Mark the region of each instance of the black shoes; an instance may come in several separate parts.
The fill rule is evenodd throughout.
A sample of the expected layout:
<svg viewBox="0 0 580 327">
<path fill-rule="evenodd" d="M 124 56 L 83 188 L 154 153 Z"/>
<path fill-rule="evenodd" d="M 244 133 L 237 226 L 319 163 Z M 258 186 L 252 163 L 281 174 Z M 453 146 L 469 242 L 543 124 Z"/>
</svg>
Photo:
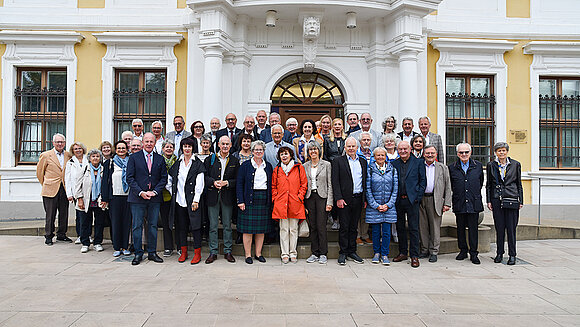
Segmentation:
<svg viewBox="0 0 580 327">
<path fill-rule="evenodd" d="M 346 265 L 346 255 L 344 254 L 339 254 L 338 260 L 338 264 L 341 265 Z"/>
<path fill-rule="evenodd" d="M 253 260 L 252 257 L 246 257 L 245 262 L 248 264 L 253 264 Z"/>
<path fill-rule="evenodd" d="M 348 259 L 352 259 L 355 263 L 359 264 L 363 264 L 364 262 L 364 261 L 355 251 L 354 253 L 348 254 L 347 257 Z"/>
<path fill-rule="evenodd" d="M 254 256 L 255 259 L 262 263 L 265 263 L 266 261 L 266 259 L 262 256 Z"/>
<path fill-rule="evenodd" d="M 134 259 L 133 259 L 131 264 L 134 265 L 139 265 L 142 260 L 142 255 L 135 255 Z"/>
<path fill-rule="evenodd" d="M 509 256 L 509 258 L 507 264 L 508 265 L 515 265 L 516 261 L 516 257 L 514 256 Z"/>
<path fill-rule="evenodd" d="M 498 253 L 494 259 L 494 263 L 501 263 L 503 260 L 503 255 L 499 254 Z"/>
<path fill-rule="evenodd" d="M 456 260 L 463 260 L 467 258 L 467 253 L 461 252 L 456 256 Z"/>
<path fill-rule="evenodd" d="M 429 256 L 429 260 L 428 261 L 432 263 L 437 262 L 438 258 L 437 259 L 437 255 L 433 254 Z"/>
<path fill-rule="evenodd" d="M 59 241 L 68 242 L 66 243 L 71 243 L 74 241 L 65 235 L 62 236 L 57 236 L 56 240 Z"/>
<path fill-rule="evenodd" d="M 478 265 L 481 263 L 480 260 L 477 255 L 473 256 L 471 258 L 472 263 Z"/>
<path fill-rule="evenodd" d="M 49 246 L 52 246 L 53 244 L 52 237 L 50 238 L 46 237 L 45 240 L 45 244 Z"/>
<path fill-rule="evenodd" d="M 149 261 L 153 261 L 157 263 L 162 263 L 163 261 L 163 259 L 157 255 L 157 253 L 153 252 L 155 253 L 149 253 L 148 255 L 148 259 Z"/>
<path fill-rule="evenodd" d="M 429 253 L 420 253 L 418 257 L 419 259 L 423 259 L 428 258 L 430 257 Z"/>
</svg>

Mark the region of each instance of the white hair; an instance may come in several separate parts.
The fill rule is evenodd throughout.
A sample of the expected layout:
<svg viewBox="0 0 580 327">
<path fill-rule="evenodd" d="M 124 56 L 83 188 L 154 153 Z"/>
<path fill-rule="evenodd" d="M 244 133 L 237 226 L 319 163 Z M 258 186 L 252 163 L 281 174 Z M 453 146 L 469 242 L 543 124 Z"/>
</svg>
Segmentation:
<svg viewBox="0 0 580 327">
<path fill-rule="evenodd" d="M 278 128 L 284 132 L 284 129 L 282 125 L 278 124 L 271 126 L 271 131 L 272 131 L 276 128 Z"/>
<path fill-rule="evenodd" d="M 132 120 L 132 125 L 136 123 L 141 123 L 139 124 L 143 125 L 143 121 L 141 119 L 137 118 L 136 118 Z"/>
<path fill-rule="evenodd" d="M 293 122 L 297 124 L 298 124 L 298 122 L 296 118 L 292 117 L 291 117 L 287 119 L 286 122 L 286 127 L 289 123 Z"/>
<path fill-rule="evenodd" d="M 55 142 L 57 137 L 62 137 L 63 140 L 66 141 L 66 137 L 63 134 L 59 133 L 55 133 L 52 138 L 52 142 Z"/>
<path fill-rule="evenodd" d="M 163 124 L 160 120 L 156 120 L 158 121 L 154 121 L 151 125 L 151 127 L 152 129 L 155 124 L 159 124 L 161 127 L 162 128 L 163 128 Z"/>
<path fill-rule="evenodd" d="M 270 113 L 270 119 L 272 116 L 276 116 L 280 118 L 281 117 L 279 113 L 275 112 L 271 112 L 273 113 Z"/>
<path fill-rule="evenodd" d="M 422 120 L 426 120 L 430 123 L 428 124 L 431 124 L 431 122 L 430 118 L 426 116 L 423 116 L 419 118 L 418 121 L 419 122 Z"/>
<path fill-rule="evenodd" d="M 372 141 L 372 134 L 370 132 L 366 132 L 364 131 L 360 133 L 359 137 L 359 141 L 362 140 L 363 135 L 368 135 L 371 139 Z"/>
<path fill-rule="evenodd" d="M 460 143 L 456 145 L 456 152 L 459 152 L 459 147 L 463 145 L 463 146 L 467 146 L 470 153 L 472 149 L 471 150 L 471 145 L 469 143 L 463 142 L 465 143 Z"/>
<path fill-rule="evenodd" d="M 354 141 L 356 145 L 357 144 L 358 146 L 358 143 L 356 139 L 354 137 L 350 136 L 348 137 L 347 137 L 345 141 L 345 146 L 346 144 L 349 140 L 350 140 Z"/>
<path fill-rule="evenodd" d="M 373 156 L 375 156 L 378 151 L 383 151 L 386 155 L 387 151 L 384 147 L 376 147 L 373 151 Z"/>
<path fill-rule="evenodd" d="M 133 132 L 131 131 L 124 131 L 121 135 L 121 139 L 124 139 L 126 135 L 127 136 L 131 136 L 129 137 L 133 138 Z"/>
</svg>

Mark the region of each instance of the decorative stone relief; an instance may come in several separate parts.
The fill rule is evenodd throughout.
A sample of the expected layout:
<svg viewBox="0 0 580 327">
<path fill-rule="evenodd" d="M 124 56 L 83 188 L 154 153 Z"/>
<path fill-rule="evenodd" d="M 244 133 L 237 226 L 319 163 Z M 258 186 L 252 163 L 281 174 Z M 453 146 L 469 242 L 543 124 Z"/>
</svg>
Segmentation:
<svg viewBox="0 0 580 327">
<path fill-rule="evenodd" d="M 317 54 L 318 41 L 320 34 L 320 18 L 311 16 L 309 17 L 305 17 L 304 20 L 303 47 L 303 51 L 304 71 L 308 72 L 312 72 L 314 68 Z"/>
</svg>

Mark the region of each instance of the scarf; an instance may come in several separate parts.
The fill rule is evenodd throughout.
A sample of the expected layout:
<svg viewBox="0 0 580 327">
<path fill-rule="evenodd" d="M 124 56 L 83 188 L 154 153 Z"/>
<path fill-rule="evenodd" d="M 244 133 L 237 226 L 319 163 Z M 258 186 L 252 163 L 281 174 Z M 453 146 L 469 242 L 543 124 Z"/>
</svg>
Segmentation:
<svg viewBox="0 0 580 327">
<path fill-rule="evenodd" d="M 281 162 L 280 161 L 280 165 L 285 174 L 288 175 L 294 165 L 294 160 L 290 160 L 290 162 L 286 165 Z"/>
<path fill-rule="evenodd" d="M 379 171 L 381 175 L 384 175 L 385 171 L 386 173 L 387 166 L 387 162 L 383 163 L 383 166 L 379 166 L 379 164 L 375 162 L 375 164 Z"/>
<path fill-rule="evenodd" d="M 166 167 L 167 171 L 169 171 L 169 170 L 177 160 L 178 159 L 176 155 L 174 154 L 168 159 L 164 154 L 163 158 L 165 159 Z"/>
<path fill-rule="evenodd" d="M 122 182 L 123 190 L 125 193 L 129 190 L 129 186 L 126 179 L 126 171 L 128 159 L 128 155 L 123 159 L 118 156 L 114 156 L 113 159 L 114 164 L 115 164 L 122 169 Z"/>
<path fill-rule="evenodd" d="M 496 156 L 495 160 L 498 165 L 499 170 L 502 181 L 504 180 L 507 168 L 507 167 L 510 163 L 509 158 L 506 158 L 506 162 L 507 163 L 503 164 L 500 163 L 498 158 Z"/>
<path fill-rule="evenodd" d="M 99 164 L 98 168 L 93 166 L 95 165 L 91 164 L 87 165 L 91 168 L 91 179 L 92 183 L 91 194 L 91 201 L 96 201 L 101 192 L 101 169 L 102 167 L 100 163 Z M 96 176 L 95 172 L 97 172 Z"/>
</svg>

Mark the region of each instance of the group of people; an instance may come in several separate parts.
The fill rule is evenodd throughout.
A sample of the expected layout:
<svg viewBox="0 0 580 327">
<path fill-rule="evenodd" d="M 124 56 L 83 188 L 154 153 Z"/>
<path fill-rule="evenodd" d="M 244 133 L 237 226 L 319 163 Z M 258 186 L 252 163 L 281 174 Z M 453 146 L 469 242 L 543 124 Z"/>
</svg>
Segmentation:
<svg viewBox="0 0 580 327">
<path fill-rule="evenodd" d="M 392 259 L 396 263 L 409 260 L 413 268 L 419 267 L 421 257 L 436 263 L 439 251 L 442 214 L 452 208 L 456 216 L 459 253 L 456 260 L 469 258 L 478 265 L 478 215 L 484 210 L 481 192 L 484 182 L 482 163 L 471 158 L 471 147 L 467 142 L 456 145 L 458 160 L 445 166 L 441 136 L 430 131 L 431 123 L 428 117 L 418 118 L 419 132 L 415 132 L 412 117 L 403 118 L 401 132 L 395 134 L 396 118 L 391 116 L 384 119 L 381 132 L 371 129 L 373 119 L 369 113 L 346 115 L 346 130 L 343 120 L 324 115 L 318 121 L 289 118 L 283 128 L 280 115 L 259 110 L 255 117 L 249 115 L 244 118 L 242 129 L 237 128 L 237 118 L 232 112 L 225 117 L 226 127 L 222 129 L 219 118 L 212 118 L 208 134 L 202 121 L 191 124 L 191 133 L 186 131 L 184 117 L 176 116 L 173 121 L 174 129 L 163 136 L 163 123 L 157 120 L 151 124 L 151 132 L 144 133 L 142 119 L 132 120 L 133 131 L 125 131 L 115 143 L 103 142 L 99 148 L 88 151 L 82 143 L 76 141 L 65 152 L 65 136 L 54 134 L 53 148 L 41 154 L 37 168 L 46 215 L 45 243 L 52 246 L 57 210 L 59 223 L 56 235 L 59 241 L 73 242 L 66 236 L 68 202 L 75 203 L 77 232 L 82 254 L 88 252 L 92 241 L 94 250 L 103 251 L 103 228 L 110 219 L 114 256 L 135 254 L 131 264 L 138 265 L 144 258 L 144 237 L 148 261 L 163 262 L 156 249 L 158 224 L 163 227 L 164 256 L 169 257 L 177 248 L 180 263 L 188 260 L 188 235 L 193 237 L 192 265 L 201 262 L 202 229 L 207 229 L 209 250 L 205 264 L 216 261 L 219 253 L 218 226 L 222 221 L 224 260 L 236 262 L 232 252 L 234 222 L 243 243 L 246 263 L 265 262 L 262 250 L 265 237 L 279 237 L 282 263 L 298 262 L 297 246 L 299 231 L 308 226 L 312 253 L 305 262 L 328 263 L 327 219 L 339 230 L 339 265 L 345 265 L 347 259 L 362 264 L 363 260 L 357 253 L 357 244 L 372 243 L 374 255 L 370 262 L 389 265 L 389 247 L 392 237 L 398 242 L 399 254 Z M 496 263 L 503 260 L 505 234 L 507 230 L 509 255 L 508 264 L 516 264 L 515 232 L 523 199 L 520 163 L 508 157 L 509 145 L 503 141 L 494 145 L 495 159 L 487 163 L 487 207 L 493 211 L 497 242 Z M 256 250 L 252 257 L 252 242 Z"/>
</svg>

